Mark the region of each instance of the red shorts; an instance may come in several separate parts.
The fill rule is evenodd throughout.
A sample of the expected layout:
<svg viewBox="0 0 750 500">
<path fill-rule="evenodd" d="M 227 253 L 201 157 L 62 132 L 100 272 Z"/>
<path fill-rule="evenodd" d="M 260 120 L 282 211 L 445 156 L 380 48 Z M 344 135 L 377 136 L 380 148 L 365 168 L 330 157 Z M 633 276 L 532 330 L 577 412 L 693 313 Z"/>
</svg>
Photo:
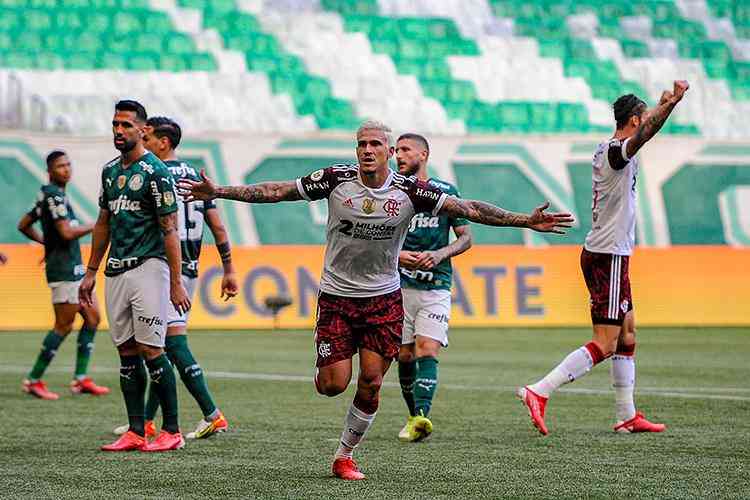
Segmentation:
<svg viewBox="0 0 750 500">
<path fill-rule="evenodd" d="M 597 324 L 622 325 L 626 314 L 633 309 L 630 280 L 629 279 L 629 257 L 617 255 L 590 252 L 584 248 L 581 254 L 581 267 L 590 296 L 591 315 L 592 323 Z"/>
<path fill-rule="evenodd" d="M 341 297 L 321 292 L 318 298 L 318 309 L 315 336 L 317 355 L 316 367 L 321 367 L 346 359 L 350 359 L 361 347 L 373 351 L 388 359 L 396 358 L 400 349 L 404 317 L 401 289 L 391 293 L 374 297 L 358 298 Z"/>
</svg>

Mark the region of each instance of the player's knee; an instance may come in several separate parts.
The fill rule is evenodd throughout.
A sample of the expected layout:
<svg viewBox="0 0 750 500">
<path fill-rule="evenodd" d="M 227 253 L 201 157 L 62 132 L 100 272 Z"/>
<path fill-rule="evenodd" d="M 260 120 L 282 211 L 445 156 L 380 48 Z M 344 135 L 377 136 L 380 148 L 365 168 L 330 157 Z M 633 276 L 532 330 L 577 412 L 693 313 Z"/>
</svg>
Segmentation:
<svg viewBox="0 0 750 500">
<path fill-rule="evenodd" d="M 348 385 L 348 380 L 344 380 L 343 378 L 317 373 L 314 380 L 316 390 L 319 394 L 330 397 L 334 397 L 344 392 Z"/>
<path fill-rule="evenodd" d="M 62 336 L 66 336 L 72 331 L 73 321 L 67 322 L 56 321 L 54 326 L 54 330 L 57 334 Z"/>
<path fill-rule="evenodd" d="M 398 361 L 402 363 L 407 363 L 411 362 L 415 360 L 415 355 L 412 349 L 412 345 L 402 345 L 399 351 Z"/>
<path fill-rule="evenodd" d="M 87 327 L 95 329 L 100 325 L 101 319 L 99 312 L 95 310 L 93 310 L 86 313 L 84 317 L 84 323 Z"/>
<path fill-rule="evenodd" d="M 382 386 L 383 380 L 382 374 L 375 374 L 361 373 L 358 382 L 358 389 L 362 392 L 364 397 L 376 398 L 379 393 Z"/>
</svg>

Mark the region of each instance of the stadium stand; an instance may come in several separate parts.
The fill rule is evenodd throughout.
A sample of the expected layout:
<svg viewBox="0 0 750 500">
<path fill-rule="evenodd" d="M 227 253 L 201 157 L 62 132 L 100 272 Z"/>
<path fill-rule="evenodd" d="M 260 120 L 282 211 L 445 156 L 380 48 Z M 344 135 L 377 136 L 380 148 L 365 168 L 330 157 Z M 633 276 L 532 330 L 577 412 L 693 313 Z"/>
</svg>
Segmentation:
<svg viewBox="0 0 750 500">
<path fill-rule="evenodd" d="M 2 124 L 29 128 L 96 133 L 106 126 L 89 119 L 108 106 L 113 96 L 141 93 L 194 130 L 248 130 L 260 132 L 297 132 L 321 129 L 351 130 L 360 118 L 375 116 L 397 126 L 440 134 L 491 133 L 549 134 L 599 132 L 611 127 L 610 102 L 621 93 L 634 92 L 655 103 L 661 90 L 677 75 L 690 79 L 693 98 L 668 125 L 666 132 L 727 139 L 748 133 L 745 115 L 750 108 L 750 7 L 740 0 L 615 0 L 603 3 L 592 0 L 480 0 L 435 2 L 404 0 L 293 0 L 275 1 L 193 0 L 0 0 L 0 87 L 6 103 Z"/>
</svg>

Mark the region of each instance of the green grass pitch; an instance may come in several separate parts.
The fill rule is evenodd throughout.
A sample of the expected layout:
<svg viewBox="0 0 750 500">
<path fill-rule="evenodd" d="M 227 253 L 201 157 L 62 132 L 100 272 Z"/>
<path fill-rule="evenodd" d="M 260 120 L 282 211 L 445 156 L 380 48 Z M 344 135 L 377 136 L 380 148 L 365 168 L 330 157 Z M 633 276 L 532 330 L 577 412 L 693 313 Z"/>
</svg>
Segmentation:
<svg viewBox="0 0 750 500">
<path fill-rule="evenodd" d="M 748 498 L 750 492 L 750 333 L 740 329 L 641 329 L 637 354 L 637 404 L 651 419 L 669 424 L 663 435 L 619 435 L 612 433 L 614 399 L 609 382 L 609 362 L 605 362 L 586 377 L 553 396 L 547 411 L 551 435 L 543 438 L 533 430 L 524 409 L 514 396 L 513 388 L 542 376 L 570 351 L 591 337 L 588 329 L 548 329 L 452 330 L 451 345 L 440 359 L 440 385 L 433 408 L 434 436 L 423 444 L 399 444 L 396 435 L 406 419 L 394 366 L 388 375 L 376 421 L 355 456 L 368 478 L 363 482 L 345 483 L 330 477 L 330 463 L 353 391 L 332 399 L 316 395 L 311 381 L 314 357 L 311 332 L 192 332 L 189 339 L 194 353 L 208 373 L 209 386 L 232 426 L 229 432 L 204 441 L 189 442 L 184 450 L 156 455 L 138 453 L 108 454 L 97 451 L 100 445 L 113 439 L 110 429 L 126 421 L 117 376 L 118 359 L 106 332 L 99 333 L 92 367 L 96 381 L 114 389 L 107 397 L 72 396 L 68 391 L 75 351 L 75 332 L 60 349 L 45 379 L 62 396 L 57 402 L 38 401 L 20 392 L 20 384 L 38 351 L 44 333 L 0 333 L 0 415 L 4 424 L 0 438 L 1 497 L 16 498 L 377 498 L 400 499 L 471 498 Z M 184 432 L 192 430 L 201 415 L 180 382 L 181 425 Z"/>
</svg>

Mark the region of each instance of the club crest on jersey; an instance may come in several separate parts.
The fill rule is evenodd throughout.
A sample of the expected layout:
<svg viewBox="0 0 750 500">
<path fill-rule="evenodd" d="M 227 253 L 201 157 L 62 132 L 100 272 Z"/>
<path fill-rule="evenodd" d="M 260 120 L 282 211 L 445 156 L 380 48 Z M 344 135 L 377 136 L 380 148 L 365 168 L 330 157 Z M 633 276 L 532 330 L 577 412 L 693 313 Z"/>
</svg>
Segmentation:
<svg viewBox="0 0 750 500">
<path fill-rule="evenodd" d="M 130 180 L 128 184 L 129 189 L 133 191 L 138 191 L 143 185 L 143 176 L 140 174 L 135 174 Z"/>
<path fill-rule="evenodd" d="M 362 203 L 362 209 L 365 214 L 372 214 L 375 210 L 375 200 L 369 198 L 365 198 Z"/>
<path fill-rule="evenodd" d="M 352 209 L 354 209 L 354 206 L 351 198 L 349 198 L 343 202 L 342 205 L 345 207 Z"/>
<path fill-rule="evenodd" d="M 315 182 L 319 181 L 323 178 L 324 172 L 323 168 L 314 172 L 310 175 L 310 179 Z"/>
<path fill-rule="evenodd" d="M 398 216 L 400 208 L 400 202 L 394 198 L 390 198 L 384 203 L 383 208 L 386 214 L 391 217 L 395 217 Z"/>
<path fill-rule="evenodd" d="M 318 353 L 320 357 L 325 358 L 331 355 L 332 351 L 331 344 L 325 341 L 323 341 L 318 344 Z"/>
<path fill-rule="evenodd" d="M 117 186 L 120 190 L 124 188 L 127 180 L 126 176 L 122 175 L 120 175 L 117 179 Z"/>
<path fill-rule="evenodd" d="M 166 191 L 163 197 L 165 205 L 170 206 L 174 204 L 175 202 L 175 198 L 174 194 L 170 191 Z"/>
</svg>

